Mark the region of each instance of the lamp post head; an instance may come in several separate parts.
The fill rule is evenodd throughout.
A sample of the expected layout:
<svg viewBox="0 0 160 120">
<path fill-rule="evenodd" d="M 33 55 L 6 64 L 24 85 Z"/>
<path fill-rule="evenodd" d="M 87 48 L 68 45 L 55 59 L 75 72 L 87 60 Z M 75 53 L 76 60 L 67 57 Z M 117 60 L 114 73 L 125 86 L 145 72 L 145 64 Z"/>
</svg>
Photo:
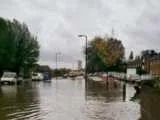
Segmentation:
<svg viewBox="0 0 160 120">
<path fill-rule="evenodd" d="M 80 35 L 77 36 L 79 37 L 88 37 L 85 35 L 80 34 Z"/>
<path fill-rule="evenodd" d="M 78 37 L 83 37 L 85 35 L 78 35 Z"/>
</svg>

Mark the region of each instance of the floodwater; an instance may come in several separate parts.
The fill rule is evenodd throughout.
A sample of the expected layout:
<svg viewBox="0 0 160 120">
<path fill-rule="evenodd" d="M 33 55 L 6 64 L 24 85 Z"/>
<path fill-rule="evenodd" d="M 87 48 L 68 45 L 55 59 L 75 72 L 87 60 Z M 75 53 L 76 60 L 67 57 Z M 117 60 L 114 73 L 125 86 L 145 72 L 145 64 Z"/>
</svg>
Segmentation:
<svg viewBox="0 0 160 120">
<path fill-rule="evenodd" d="M 159 112 L 158 109 L 153 108 L 157 106 L 152 104 L 154 99 L 152 92 L 150 95 L 150 99 L 146 98 L 149 96 L 144 94 L 139 98 L 144 100 L 143 101 L 137 100 L 135 96 L 135 91 L 132 85 L 126 84 L 124 87 L 124 83 L 117 83 L 116 86 L 111 84 L 109 87 L 104 86 L 96 83 L 90 82 L 87 88 L 85 90 L 85 81 L 77 79 L 78 80 L 62 79 L 57 80 L 52 80 L 52 82 L 36 82 L 26 83 L 19 86 L 0 86 L 0 120 L 158 120 L 153 118 L 151 112 L 154 112 L 154 117 Z M 147 99 L 147 103 L 143 102 Z M 157 110 L 158 112 L 155 113 L 155 110 Z M 159 101 L 154 101 L 159 103 L 160 99 Z M 148 107 L 147 109 L 146 104 Z"/>
</svg>

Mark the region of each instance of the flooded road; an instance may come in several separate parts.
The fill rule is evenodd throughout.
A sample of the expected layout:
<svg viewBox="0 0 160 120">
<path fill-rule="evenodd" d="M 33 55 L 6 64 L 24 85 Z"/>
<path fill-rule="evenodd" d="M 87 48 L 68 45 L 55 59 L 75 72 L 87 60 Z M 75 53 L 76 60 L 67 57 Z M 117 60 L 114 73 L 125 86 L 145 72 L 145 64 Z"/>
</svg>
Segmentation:
<svg viewBox="0 0 160 120">
<path fill-rule="evenodd" d="M 107 89 L 101 86 L 94 83 L 89 83 L 87 90 L 85 90 L 84 80 L 66 80 L 62 79 L 60 80 L 52 80 L 52 82 L 34 82 L 25 84 L 18 86 L 1 86 L 0 91 L 0 120 L 8 120 L 6 119 L 15 120 L 139 120 L 146 116 L 141 107 L 142 106 L 146 106 L 137 100 L 131 100 L 135 93 L 133 86 L 128 84 L 125 87 L 126 91 L 124 95 L 123 88 L 123 83 L 119 83 L 119 85 L 115 87 L 110 87 Z M 142 98 L 146 99 L 144 94 Z M 148 98 L 147 105 L 150 102 Z"/>
</svg>

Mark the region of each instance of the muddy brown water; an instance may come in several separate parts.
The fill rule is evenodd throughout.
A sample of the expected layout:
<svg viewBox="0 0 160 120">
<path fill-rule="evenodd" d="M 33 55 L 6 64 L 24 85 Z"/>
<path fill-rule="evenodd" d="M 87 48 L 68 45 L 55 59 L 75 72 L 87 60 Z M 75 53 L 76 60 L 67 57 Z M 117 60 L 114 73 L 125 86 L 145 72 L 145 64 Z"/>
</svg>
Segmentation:
<svg viewBox="0 0 160 120">
<path fill-rule="evenodd" d="M 143 100 L 142 101 L 134 99 L 135 91 L 132 85 L 126 84 L 125 89 L 126 89 L 125 93 L 123 89 L 125 84 L 119 82 L 117 86 L 112 86 L 112 85 L 108 88 L 106 88 L 101 85 L 95 84 L 97 83 L 90 82 L 87 89 L 85 89 L 85 80 L 80 80 L 60 79 L 58 80 L 52 80 L 52 82 L 33 82 L 24 84 L 17 86 L 9 86 L 5 85 L 0 87 L 0 120 L 144 120 L 152 120 L 157 119 L 155 116 L 159 111 L 159 107 L 158 109 L 155 102 L 153 105 L 153 101 L 159 103 L 160 99 L 159 94 L 156 94 L 159 101 L 155 99 L 153 93 L 145 93 L 139 98 Z M 155 111 L 152 116 L 151 112 Z M 155 118 L 151 118 L 154 115 Z M 150 97 L 150 99 L 147 98 Z"/>
</svg>

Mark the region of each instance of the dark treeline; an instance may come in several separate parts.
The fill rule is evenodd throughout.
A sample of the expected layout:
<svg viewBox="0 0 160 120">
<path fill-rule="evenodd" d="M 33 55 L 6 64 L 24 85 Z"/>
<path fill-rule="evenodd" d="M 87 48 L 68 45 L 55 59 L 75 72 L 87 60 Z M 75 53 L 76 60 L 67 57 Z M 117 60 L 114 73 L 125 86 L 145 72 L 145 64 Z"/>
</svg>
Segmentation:
<svg viewBox="0 0 160 120">
<path fill-rule="evenodd" d="M 61 69 L 54 69 L 52 72 L 52 77 L 60 76 L 64 76 L 65 74 L 69 74 L 71 70 L 72 69 L 63 68 L 59 68 Z"/>
<path fill-rule="evenodd" d="M 37 37 L 33 36 L 29 30 L 26 24 L 20 22 L 14 19 L 13 21 L 8 20 L 1 18 L 0 19 L 0 74 L 1 74 L 5 71 L 12 71 L 18 73 L 16 74 L 25 73 L 29 73 L 29 71 L 33 68 L 35 64 L 38 60 L 39 54 L 39 45 L 37 39 Z"/>
<path fill-rule="evenodd" d="M 54 69 L 51 68 L 47 65 L 39 65 L 37 64 L 34 68 L 34 70 L 32 71 L 37 72 L 44 73 L 48 73 L 50 77 L 63 76 L 66 74 L 69 74 L 71 70 L 71 69 L 64 68 Z"/>
</svg>

